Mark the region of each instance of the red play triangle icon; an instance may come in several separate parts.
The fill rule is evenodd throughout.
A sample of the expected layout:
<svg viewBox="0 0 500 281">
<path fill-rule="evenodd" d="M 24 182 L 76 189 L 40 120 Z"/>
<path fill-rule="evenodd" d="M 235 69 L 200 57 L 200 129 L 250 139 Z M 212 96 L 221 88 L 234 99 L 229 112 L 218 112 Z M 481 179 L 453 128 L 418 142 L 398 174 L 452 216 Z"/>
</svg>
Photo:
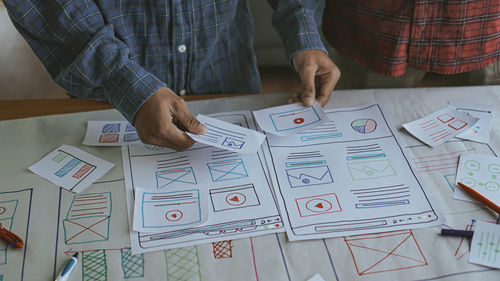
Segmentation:
<svg viewBox="0 0 500 281">
<path fill-rule="evenodd" d="M 175 218 L 178 216 L 176 214 L 172 214 L 172 217 Z"/>
<path fill-rule="evenodd" d="M 229 199 L 230 200 L 235 202 L 239 202 L 239 200 L 237 196 L 235 196 Z"/>
<path fill-rule="evenodd" d="M 321 209 L 323 208 L 323 204 L 321 203 L 319 203 L 314 206 Z"/>
</svg>

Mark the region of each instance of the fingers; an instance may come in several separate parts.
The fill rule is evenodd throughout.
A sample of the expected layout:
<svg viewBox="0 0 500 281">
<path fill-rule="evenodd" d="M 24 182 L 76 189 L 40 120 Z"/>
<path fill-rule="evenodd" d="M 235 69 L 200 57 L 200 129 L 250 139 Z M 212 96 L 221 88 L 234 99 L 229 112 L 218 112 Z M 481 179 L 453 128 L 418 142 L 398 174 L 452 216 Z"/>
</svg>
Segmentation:
<svg viewBox="0 0 500 281">
<path fill-rule="evenodd" d="M 300 97 L 302 101 L 305 106 L 310 106 L 314 103 L 315 95 L 316 97 L 315 84 L 315 80 L 316 72 L 317 68 L 314 66 L 308 66 L 299 70 L 299 74 L 301 81 L 302 87 Z"/>
<path fill-rule="evenodd" d="M 202 134 L 206 132 L 208 130 L 206 126 L 199 122 L 189 111 L 184 101 L 182 99 L 182 101 L 176 108 L 175 113 L 174 113 L 176 118 L 182 126 L 183 127 L 188 131 L 195 134 Z"/>
<path fill-rule="evenodd" d="M 340 72 L 336 66 L 334 71 L 328 72 L 322 75 L 321 74 L 318 85 L 319 89 L 318 94 L 316 98 L 318 102 L 321 106 L 324 106 L 330 99 L 332 93 L 340 77 Z"/>
<path fill-rule="evenodd" d="M 299 95 L 298 93 L 294 93 L 287 99 L 287 103 L 295 103 L 300 101 Z"/>
</svg>

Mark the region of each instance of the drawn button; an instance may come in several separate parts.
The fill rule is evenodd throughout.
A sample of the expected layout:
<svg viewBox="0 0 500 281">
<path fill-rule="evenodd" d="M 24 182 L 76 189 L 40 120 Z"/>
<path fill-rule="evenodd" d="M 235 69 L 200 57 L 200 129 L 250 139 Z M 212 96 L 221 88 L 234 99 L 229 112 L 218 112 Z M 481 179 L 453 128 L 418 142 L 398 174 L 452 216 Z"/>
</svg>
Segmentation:
<svg viewBox="0 0 500 281">
<path fill-rule="evenodd" d="M 292 121 L 296 124 L 300 124 L 304 122 L 305 121 L 304 118 L 296 118 Z"/>
<path fill-rule="evenodd" d="M 180 210 L 171 210 L 166 213 L 165 216 L 168 221 L 170 221 L 174 222 L 180 220 L 182 218 L 183 214 Z"/>
<path fill-rule="evenodd" d="M 307 209 L 313 212 L 320 213 L 329 211 L 334 206 L 330 202 L 324 199 L 318 198 L 314 199 L 312 199 L 307 202 L 306 205 L 305 205 Z"/>
<path fill-rule="evenodd" d="M 232 192 L 234 193 L 229 193 L 226 197 L 226 202 L 231 205 L 234 206 L 239 206 L 245 203 L 246 199 L 246 197 L 244 194 L 237 192 Z"/>
</svg>

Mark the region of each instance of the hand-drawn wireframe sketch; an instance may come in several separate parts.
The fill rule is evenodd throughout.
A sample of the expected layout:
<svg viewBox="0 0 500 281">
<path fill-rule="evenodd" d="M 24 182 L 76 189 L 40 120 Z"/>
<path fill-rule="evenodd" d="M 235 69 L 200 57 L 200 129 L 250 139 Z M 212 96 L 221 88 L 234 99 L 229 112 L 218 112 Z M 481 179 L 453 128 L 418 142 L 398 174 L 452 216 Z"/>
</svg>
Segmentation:
<svg viewBox="0 0 500 281">
<path fill-rule="evenodd" d="M 191 246 L 189 247 L 165 250 L 164 254 L 166 262 L 167 280 L 174 280 L 197 281 L 201 281 L 200 263 L 197 246 Z"/>
<path fill-rule="evenodd" d="M 353 180 L 368 180 L 378 178 L 388 177 L 397 175 L 388 158 L 383 160 L 365 161 L 355 162 L 351 162 L 347 163 L 348 170 Z"/>
<path fill-rule="evenodd" d="M 27 250 L 30 246 L 28 239 L 28 235 L 30 227 L 30 223 L 31 213 L 33 188 L 26 189 L 18 189 L 11 191 L 4 191 L 0 192 L 0 221 L 1 227 L 11 231 L 23 239 L 24 244 L 22 249 L 14 249 L 8 245 L 6 241 L 2 239 L 0 241 L 0 274 L 4 280 L 22 280 L 25 272 L 25 265 Z"/>
<path fill-rule="evenodd" d="M 357 273 L 361 276 L 371 274 L 401 270 L 423 266 L 427 266 L 428 263 L 420 247 L 411 230 L 400 230 L 374 234 L 367 234 L 344 237 L 344 240 L 352 256 Z"/>
<path fill-rule="evenodd" d="M 134 230 L 141 231 L 157 232 L 165 228 L 169 228 L 182 226 L 197 225 L 207 220 L 207 210 L 202 210 L 207 208 L 207 202 L 202 203 L 202 200 L 207 200 L 202 196 L 200 199 L 200 189 L 193 189 L 187 190 L 185 189 L 161 192 L 154 189 L 150 192 L 146 189 L 136 187 L 135 193 L 136 201 L 134 211 L 134 222 L 133 226 Z"/>
<path fill-rule="evenodd" d="M 488 144 L 490 140 L 490 133 L 493 123 L 493 118 L 495 109 L 494 106 L 490 105 L 475 103 L 469 101 L 465 102 L 457 101 L 450 101 L 448 106 L 456 110 L 464 112 L 470 115 L 479 119 L 474 125 L 467 130 L 461 133 L 456 136 L 458 138 L 470 140 L 483 143 Z"/>
<path fill-rule="evenodd" d="M 254 111 L 253 114 L 258 123 L 260 128 L 268 133 L 281 136 L 299 133 L 316 127 L 323 124 L 327 119 L 321 106 L 316 101 L 312 106 L 306 107 L 299 103 L 273 107 Z M 331 131 L 327 129 L 326 131 Z"/>
<path fill-rule="evenodd" d="M 126 144 L 142 144 L 138 137 L 135 127 L 126 121 L 93 121 L 89 120 L 87 126 L 86 134 L 82 144 L 96 146 L 120 146 Z"/>
<path fill-rule="evenodd" d="M 108 279 L 106 252 L 105 250 L 96 250 L 94 251 L 83 251 L 81 260 L 82 266 L 82 281 L 107 281 Z"/>
<path fill-rule="evenodd" d="M 329 194 L 325 194 L 306 197 L 300 198 L 296 198 L 295 200 L 298 210 L 300 216 L 305 217 L 318 215 L 337 212 L 341 212 L 342 210 L 337 197 L 335 193 L 331 193 Z"/>
<path fill-rule="evenodd" d="M 112 203 L 110 191 L 103 193 L 94 193 L 75 195 L 69 208 L 66 217 L 63 221 L 64 235 L 64 240 L 66 245 L 75 244 L 88 243 L 92 242 L 105 241 L 109 239 L 109 226 L 111 218 Z"/>
<path fill-rule="evenodd" d="M 469 258 L 469 262 L 487 266 L 495 268 L 500 268 L 500 225 L 493 223 L 486 222 L 478 220 L 474 228 L 474 235 L 471 242 L 471 246 Z"/>
<path fill-rule="evenodd" d="M 213 251 L 213 255 L 214 259 L 232 258 L 232 250 L 233 246 L 232 244 L 232 240 L 223 240 L 225 241 L 212 242 Z"/>
<path fill-rule="evenodd" d="M 243 159 L 230 159 L 228 160 L 219 161 L 207 163 L 208 168 L 213 182 L 217 182 L 244 178 L 249 177 L 245 167 Z"/>
<path fill-rule="evenodd" d="M 253 184 L 245 184 L 245 185 L 225 187 L 212 189 L 209 191 L 214 212 L 229 210 L 239 208 L 244 208 L 261 205 L 257 193 Z"/>
<path fill-rule="evenodd" d="M 430 114 L 422 118 L 403 124 L 404 128 L 413 135 L 431 147 L 437 146 L 451 139 L 455 136 L 467 130 L 480 119 L 471 116 L 461 111 L 456 110 L 451 107 L 447 107 L 436 112 Z"/>
<path fill-rule="evenodd" d="M 145 263 L 143 254 L 133 255 L 130 248 L 124 248 L 120 250 L 121 254 L 121 263 L 123 271 L 123 276 L 125 279 L 136 278 L 143 278 L 144 276 Z"/>
<path fill-rule="evenodd" d="M 440 218 L 423 186 L 422 182 L 414 172 L 405 147 L 378 103 L 364 106 L 325 111 L 329 120 L 334 120 L 342 136 L 338 138 L 317 139 L 309 141 L 306 147 L 299 134 L 282 138 L 268 134 L 266 144 L 266 158 L 270 167 L 271 175 L 289 239 L 294 240 L 333 237 L 391 230 L 397 230 L 435 225 L 439 223 Z M 352 127 L 352 120 L 365 120 L 365 133 L 361 133 Z M 361 122 L 354 127 L 360 130 Z M 311 170 L 318 172 L 312 176 Z"/>
<path fill-rule="evenodd" d="M 286 174 L 291 188 L 328 184 L 335 182 L 334 181 L 329 168 L 327 165 L 322 165 L 320 166 L 308 166 L 296 168 L 286 169 Z"/>
<path fill-rule="evenodd" d="M 354 120 L 351 124 L 351 127 L 357 132 L 363 134 L 368 134 L 373 132 L 376 130 L 377 124 L 375 120 L 371 119 L 356 119 L 358 120 Z"/>
<path fill-rule="evenodd" d="M 163 170 L 155 172 L 156 178 L 156 185 L 158 189 L 162 189 L 172 184 L 186 184 L 195 185 L 198 183 L 194 172 L 191 166 L 184 168 L 178 168 Z"/>
<path fill-rule="evenodd" d="M 338 127 L 335 122 L 335 120 L 327 120 L 318 126 L 304 131 L 298 132 L 301 136 L 300 135 L 300 140 L 306 143 L 316 140 L 321 140 L 338 138 L 342 137 L 342 132 L 340 132 Z"/>
<path fill-rule="evenodd" d="M 195 143 L 192 147 L 182 152 L 166 149 L 155 151 L 147 149 L 141 146 L 123 146 L 122 151 L 122 157 L 124 165 L 127 205 L 129 209 L 133 207 L 134 199 L 133 187 L 152 188 L 158 185 L 155 178 L 156 172 L 172 169 L 182 169 L 190 167 L 189 171 L 196 175 L 196 184 L 190 184 L 174 182 L 166 186 L 165 191 L 170 188 L 206 190 L 210 205 L 207 209 L 210 220 L 203 224 L 181 226 L 177 229 L 165 229 L 157 233 L 132 231 L 130 235 L 132 252 L 135 254 L 158 250 L 247 237 L 279 232 L 283 231 L 283 223 L 273 196 L 265 161 L 261 149 L 254 153 L 239 154 L 199 143 Z M 254 130 L 255 126 L 250 111 L 217 114 L 212 116 L 220 120 Z M 181 180 L 183 173 L 171 178 L 163 183 L 168 184 L 172 180 Z"/>
</svg>

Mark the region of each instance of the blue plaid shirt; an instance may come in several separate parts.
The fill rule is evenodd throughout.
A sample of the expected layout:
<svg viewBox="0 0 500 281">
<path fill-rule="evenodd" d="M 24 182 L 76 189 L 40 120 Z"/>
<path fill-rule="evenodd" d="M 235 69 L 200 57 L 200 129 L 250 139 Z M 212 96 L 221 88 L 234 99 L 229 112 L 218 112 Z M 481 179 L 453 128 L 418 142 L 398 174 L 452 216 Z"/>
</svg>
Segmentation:
<svg viewBox="0 0 500 281">
<path fill-rule="evenodd" d="M 175 92 L 186 91 L 191 94 L 226 93 L 251 93 L 260 92 L 260 81 L 253 49 L 253 26 L 247 0 L 180 0 L 162 1 L 144 0 L 3 0 L 15 26 L 26 39 L 54 80 L 71 94 L 79 97 L 106 101 L 112 104 L 131 122 L 144 102 L 161 87 L 167 86 Z M 324 4 L 324 0 L 268 0 L 274 10 L 273 24 L 284 42 L 286 55 L 290 59 L 297 52 L 307 49 L 321 49 L 326 52 L 318 31 Z"/>
</svg>

